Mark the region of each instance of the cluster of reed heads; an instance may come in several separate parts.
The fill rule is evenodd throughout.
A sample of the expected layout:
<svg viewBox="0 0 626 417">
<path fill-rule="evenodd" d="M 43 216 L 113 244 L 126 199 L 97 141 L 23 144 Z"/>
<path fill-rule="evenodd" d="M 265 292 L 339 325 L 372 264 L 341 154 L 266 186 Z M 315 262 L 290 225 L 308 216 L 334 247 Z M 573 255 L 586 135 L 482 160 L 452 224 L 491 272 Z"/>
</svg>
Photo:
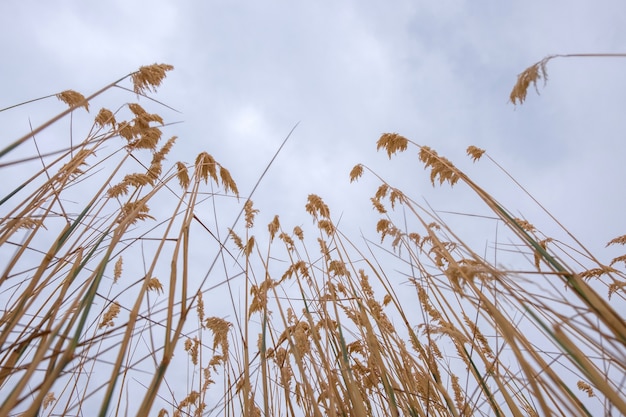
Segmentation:
<svg viewBox="0 0 626 417">
<path fill-rule="evenodd" d="M 156 63 L 123 77 L 89 97 L 70 90 L 56 95 L 69 109 L 0 150 L 0 166 L 16 180 L 3 183 L 0 200 L 0 415 L 309 416 L 524 416 L 626 414 L 626 324 L 624 317 L 626 254 L 603 263 L 563 229 L 567 240 L 542 234 L 529 219 L 519 219 L 445 157 L 396 133 L 382 134 L 376 146 L 390 157 L 412 149 L 436 188 L 467 187 L 482 203 L 485 219 L 501 227 L 492 247 L 507 254 L 506 265 L 461 238 L 436 211 L 410 197 L 411 190 L 400 190 L 365 164 L 355 165 L 345 183 L 369 179 L 379 184 L 371 200 L 363 202 L 379 217 L 370 238 L 345 236 L 324 199 L 311 193 L 304 205 L 309 227 L 282 224 L 277 214 L 268 225 L 255 223 L 259 211 L 250 198 L 242 197 L 229 170 L 207 152 L 200 152 L 194 162 L 165 164 L 177 137 L 163 138 L 169 124 L 145 107 L 163 105 L 148 98 L 173 67 Z M 100 109 L 83 139 L 57 142 L 55 150 L 39 151 L 48 130 L 64 120 L 83 118 L 96 98 L 113 89 L 120 89 L 130 78 L 134 95 L 148 104 L 127 103 L 114 110 Z M 510 100 L 522 103 L 529 85 L 545 74 L 545 61 L 521 74 Z M 484 150 L 471 146 L 466 151 L 471 159 L 502 169 Z M 626 234 L 607 242 L 616 248 L 626 244 Z M 225 224 L 224 213 L 239 212 L 232 224 Z"/>
</svg>

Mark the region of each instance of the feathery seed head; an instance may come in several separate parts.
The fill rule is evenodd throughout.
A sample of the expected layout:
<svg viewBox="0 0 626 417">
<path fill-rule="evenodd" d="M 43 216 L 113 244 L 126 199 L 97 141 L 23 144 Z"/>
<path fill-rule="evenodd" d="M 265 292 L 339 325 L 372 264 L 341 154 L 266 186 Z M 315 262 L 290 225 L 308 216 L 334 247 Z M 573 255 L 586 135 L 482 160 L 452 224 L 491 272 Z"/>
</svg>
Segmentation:
<svg viewBox="0 0 626 417">
<path fill-rule="evenodd" d="M 146 203 L 142 201 L 135 201 L 133 202 L 128 202 L 122 206 L 119 212 L 118 223 L 121 223 L 127 220 L 130 220 L 130 224 L 134 224 L 138 221 L 142 221 L 148 219 L 156 220 L 153 216 L 149 215 L 149 209 Z"/>
<path fill-rule="evenodd" d="M 203 323 L 205 317 L 204 316 L 204 305 L 202 291 L 198 291 L 197 296 L 197 308 L 196 308 L 198 316 L 200 323 Z"/>
<path fill-rule="evenodd" d="M 388 192 L 389 188 L 389 187 L 387 184 L 383 183 L 383 184 L 379 186 L 377 190 L 374 198 L 380 201 L 381 199 L 385 198 Z"/>
<path fill-rule="evenodd" d="M 105 127 L 103 126 L 109 125 L 113 128 L 115 128 L 116 122 L 116 120 L 113 113 L 109 110 L 105 108 L 102 108 L 99 112 L 95 119 L 95 123 L 101 127 Z"/>
<path fill-rule="evenodd" d="M 618 244 L 622 245 L 626 245 L 626 235 L 622 235 L 613 239 L 606 244 L 607 247 L 611 245 Z"/>
<path fill-rule="evenodd" d="M 292 238 L 287 234 L 283 232 L 279 234 L 279 238 L 286 244 L 288 250 L 293 250 L 294 248 L 294 242 Z"/>
<path fill-rule="evenodd" d="M 120 306 L 117 302 L 113 302 L 103 316 L 102 320 L 99 325 L 99 328 L 110 327 L 115 326 L 113 321 L 118 315 L 120 310 Z"/>
<path fill-rule="evenodd" d="M 408 146 L 408 139 L 396 133 L 384 133 L 377 142 L 377 150 L 384 148 L 387 152 L 389 159 L 394 154 L 406 150 Z"/>
<path fill-rule="evenodd" d="M 160 85 L 166 76 L 166 72 L 174 69 L 173 66 L 165 64 L 154 64 L 152 65 L 140 67 L 138 71 L 132 74 L 131 78 L 133 85 L 133 90 L 138 94 L 144 94 L 148 91 L 156 92 L 156 88 Z"/>
<path fill-rule="evenodd" d="M 427 146 L 421 146 L 419 154 L 419 159 L 425 164 L 425 168 L 431 168 L 430 180 L 434 187 L 435 184 L 435 180 L 438 176 L 439 178 L 440 185 L 447 181 L 452 187 L 460 178 L 460 177 L 456 168 L 451 162 L 444 157 L 438 155 L 437 152 Z"/>
<path fill-rule="evenodd" d="M 323 219 L 318 222 L 318 227 L 322 230 L 329 236 L 330 236 L 335 233 L 335 228 L 333 224 L 330 220 L 324 219 Z"/>
<path fill-rule="evenodd" d="M 199 178 L 203 179 L 207 183 L 210 176 L 217 184 L 218 180 L 216 168 L 217 164 L 215 160 L 211 155 L 206 152 L 201 152 L 197 157 L 195 163 L 196 172 Z"/>
<path fill-rule="evenodd" d="M 124 182 L 122 182 L 112 187 L 107 191 L 107 195 L 111 198 L 116 198 L 122 195 L 126 195 L 128 192 L 128 183 Z"/>
<path fill-rule="evenodd" d="M 592 397 L 595 396 L 593 389 L 589 384 L 581 380 L 577 382 L 577 385 L 578 389 L 586 393 L 587 393 L 588 397 Z"/>
<path fill-rule="evenodd" d="M 148 280 L 148 284 L 147 287 L 149 291 L 156 291 L 162 293 L 164 292 L 163 287 L 159 280 L 155 277 L 153 277 Z"/>
<path fill-rule="evenodd" d="M 485 152 L 485 150 L 474 146 L 469 146 L 466 151 L 469 156 L 471 156 L 474 162 L 478 161 L 482 156 Z"/>
<path fill-rule="evenodd" d="M 387 212 L 384 206 L 380 201 L 375 198 L 371 198 L 370 200 L 372 203 L 374 207 L 378 212 L 378 213 L 383 214 L 387 213 Z"/>
<path fill-rule="evenodd" d="M 187 189 L 189 185 L 190 181 L 188 170 L 186 166 L 186 165 L 181 162 L 177 162 L 176 164 L 177 174 L 176 174 L 180 185 L 182 189 Z"/>
<path fill-rule="evenodd" d="M 525 101 L 527 95 L 527 91 L 531 83 L 533 84 L 538 94 L 537 81 L 543 78 L 545 84 L 547 80 L 546 63 L 554 56 L 549 56 L 529 67 L 518 75 L 516 84 L 514 86 L 510 94 L 510 100 L 514 105 L 518 103 L 521 104 Z"/>
<path fill-rule="evenodd" d="M 114 283 L 116 283 L 119 279 L 121 277 L 122 271 L 123 262 L 123 258 L 120 256 L 116 262 L 114 268 Z"/>
<path fill-rule="evenodd" d="M 270 241 L 273 241 L 276 234 L 279 231 L 280 227 L 279 216 L 275 215 L 271 223 L 268 224 L 268 230 L 270 234 Z"/>
<path fill-rule="evenodd" d="M 247 200 L 245 204 L 244 205 L 244 212 L 246 225 L 244 226 L 247 228 L 251 228 L 254 223 L 254 219 L 255 215 L 260 211 L 258 209 L 254 209 L 252 200 Z"/>
<path fill-rule="evenodd" d="M 248 257 L 249 257 L 251 253 L 253 248 L 254 248 L 255 240 L 254 236 L 251 236 L 246 244 L 243 251 L 245 256 Z"/>
<path fill-rule="evenodd" d="M 83 95 L 75 91 L 71 90 L 67 90 L 57 94 L 56 97 L 61 101 L 65 103 L 71 108 L 84 107 L 86 111 L 89 111 L 89 104 Z"/>
<path fill-rule="evenodd" d="M 234 230 L 230 229 L 229 230 L 229 234 L 231 238 L 235 244 L 239 249 L 243 251 L 244 249 L 243 243 L 242 239 L 238 236 Z"/>
<path fill-rule="evenodd" d="M 225 320 L 221 318 L 215 317 L 211 317 L 206 319 L 205 323 L 205 327 L 209 329 L 213 332 L 214 337 L 213 350 L 220 346 L 223 354 L 226 361 L 228 357 L 228 348 L 229 344 L 228 339 L 228 333 L 230 328 L 232 324 Z"/>
<path fill-rule="evenodd" d="M 364 168 L 363 170 L 363 164 L 356 164 L 352 169 L 350 173 L 350 182 L 356 181 L 357 180 L 362 176 Z"/>
<path fill-rule="evenodd" d="M 229 190 L 235 194 L 235 196 L 239 197 L 238 189 L 228 170 L 224 167 L 220 165 L 220 175 L 225 191 L 229 192 Z"/>
<path fill-rule="evenodd" d="M 308 201 L 305 207 L 307 212 L 313 216 L 316 220 L 319 217 L 329 218 L 330 216 L 329 208 L 323 201 L 320 197 L 314 194 L 310 194 L 307 199 Z"/>
</svg>

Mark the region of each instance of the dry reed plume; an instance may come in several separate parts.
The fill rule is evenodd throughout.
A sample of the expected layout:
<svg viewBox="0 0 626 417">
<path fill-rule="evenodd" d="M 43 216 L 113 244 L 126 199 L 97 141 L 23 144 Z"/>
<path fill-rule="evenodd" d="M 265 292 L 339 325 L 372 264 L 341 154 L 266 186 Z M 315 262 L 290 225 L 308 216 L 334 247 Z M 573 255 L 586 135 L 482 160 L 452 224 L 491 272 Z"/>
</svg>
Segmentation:
<svg viewBox="0 0 626 417">
<path fill-rule="evenodd" d="M 71 90 L 55 95 L 71 108 L 0 151 L 3 170 L 14 169 L 25 178 L 0 199 L 1 298 L 5 307 L 0 313 L 0 415 L 109 415 L 382 416 L 510 416 L 626 414 L 624 395 L 626 327 L 622 314 L 626 295 L 625 254 L 604 265 L 578 242 L 544 234 L 527 219 L 517 218 L 444 156 L 397 133 L 383 133 L 376 146 L 390 157 L 414 148 L 434 187 L 465 187 L 483 204 L 483 217 L 505 228 L 493 243 L 507 258 L 507 268 L 463 239 L 435 210 L 418 204 L 409 190 L 400 190 L 365 164 L 357 164 L 349 174 L 349 182 L 377 181 L 377 190 L 367 203 L 380 217 L 374 227 L 377 239 L 355 239 L 344 235 L 330 208 L 319 195 L 311 194 L 303 204 L 313 227 L 283 225 L 277 214 L 268 225 L 257 225 L 258 210 L 250 198 L 239 200 L 239 190 L 229 171 L 207 152 L 199 153 L 193 164 L 179 162 L 163 167 L 177 139 L 162 140 L 166 120 L 137 103 L 99 111 L 82 142 L 44 154 L 7 161 L 25 142 L 41 143 L 45 131 L 71 112 L 88 110 L 98 96 L 129 78 L 138 97 L 154 91 L 173 67 L 153 64 L 124 77 L 87 98 Z M 544 77 L 548 57 L 521 75 L 510 100 L 522 103 L 529 85 Z M 485 150 L 470 145 L 466 153 L 474 162 L 501 169 Z M 239 210 L 244 222 L 224 225 L 221 216 L 234 209 Z M 607 245 L 626 245 L 626 236 L 618 236 Z M 39 168 L 19 172 L 28 163 Z"/>
</svg>

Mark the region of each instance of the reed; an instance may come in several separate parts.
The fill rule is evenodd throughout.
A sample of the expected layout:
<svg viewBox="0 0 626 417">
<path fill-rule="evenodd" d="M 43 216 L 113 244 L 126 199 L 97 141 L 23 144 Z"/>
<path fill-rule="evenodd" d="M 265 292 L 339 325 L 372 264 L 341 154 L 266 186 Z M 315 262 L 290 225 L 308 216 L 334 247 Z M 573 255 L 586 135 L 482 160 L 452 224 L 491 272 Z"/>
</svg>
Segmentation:
<svg viewBox="0 0 626 417">
<path fill-rule="evenodd" d="M 104 415 L 388 416 L 525 416 L 625 414 L 626 324 L 623 317 L 626 281 L 623 254 L 605 266 L 553 217 L 563 236 L 546 236 L 528 219 L 520 219 L 444 156 L 397 133 L 384 133 L 375 145 L 390 158 L 412 149 L 438 192 L 454 192 L 459 187 L 469 190 L 484 207 L 480 219 L 499 224 L 500 231 L 493 243 L 507 258 L 507 267 L 460 236 L 438 212 L 417 202 L 412 190 L 401 190 L 364 163 L 355 165 L 345 182 L 374 181 L 377 188 L 370 200 L 360 203 L 380 217 L 370 237 L 347 236 L 323 198 L 312 193 L 303 204 L 308 226 L 283 225 L 277 213 L 268 225 L 259 225 L 252 195 L 242 197 L 230 171 L 205 150 L 190 164 L 179 161 L 164 166 L 177 138 L 164 139 L 165 119 L 136 102 L 122 105 L 116 110 L 100 109 L 84 139 L 59 145 L 58 149 L 25 157 L 17 151 L 26 143 L 43 141 L 47 130 L 68 115 L 84 118 L 94 98 L 129 81 L 140 99 L 155 91 L 172 67 L 157 63 L 121 78 L 88 97 L 70 90 L 54 95 L 70 108 L 0 150 L 1 167 L 23 176 L 0 196 L 0 298 L 5 306 L 0 313 L 0 415 Z M 521 74 L 510 100 L 522 104 L 529 86 L 546 75 L 547 58 Z M 510 176 L 485 150 L 470 146 L 466 155 L 484 168 Z M 223 224 L 224 209 L 241 212 L 234 224 Z M 618 236 L 607 245 L 626 245 L 626 236 Z M 528 193 L 515 181 L 510 182 L 520 194 Z M 466 214 L 468 224 L 477 217 Z"/>
</svg>

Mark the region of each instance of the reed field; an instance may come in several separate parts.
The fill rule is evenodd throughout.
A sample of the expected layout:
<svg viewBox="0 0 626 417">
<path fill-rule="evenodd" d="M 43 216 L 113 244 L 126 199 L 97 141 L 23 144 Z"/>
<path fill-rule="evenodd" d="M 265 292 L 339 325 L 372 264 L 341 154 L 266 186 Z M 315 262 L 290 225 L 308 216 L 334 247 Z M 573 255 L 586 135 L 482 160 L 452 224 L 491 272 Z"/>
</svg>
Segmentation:
<svg viewBox="0 0 626 417">
<path fill-rule="evenodd" d="M 272 209 L 255 206 L 255 194 L 237 187 L 238 169 L 224 166 L 206 149 L 199 149 L 193 162 L 169 159 L 177 141 L 175 124 L 161 116 L 172 111 L 155 93 L 173 66 L 154 63 L 115 81 L 88 97 L 71 90 L 15 106 L 33 106 L 40 100 L 61 100 L 68 108 L 42 125 L 25 127 L 23 136 L 1 144 L 0 164 L 4 186 L 0 201 L 0 416 L 445 416 L 571 416 L 626 415 L 626 230 L 616 229 L 607 247 L 620 253 L 606 262 L 603 253 L 593 253 L 546 210 L 555 234 L 545 235 L 532 219 L 518 216 L 516 207 L 506 207 L 435 148 L 393 132 L 370 138 L 371 148 L 393 159 L 402 152 L 411 156 L 438 193 L 465 193 L 482 205 L 481 215 L 465 213 L 460 201 L 456 217 L 464 226 L 498 230 L 487 248 L 477 244 L 454 222 L 420 200 L 420 190 L 395 188 L 393 178 L 380 177 L 376 167 L 358 164 L 349 172 L 336 173 L 336 187 L 373 187 L 371 199 L 353 203 L 380 219 L 361 235 L 344 234 L 341 220 L 320 194 L 311 194 L 302 203 L 301 224 L 282 224 L 279 210 L 268 225 L 257 222 L 257 214 Z M 528 92 L 546 80 L 550 56 L 520 73 L 509 100 L 521 106 Z M 470 145 L 466 162 L 504 177 L 511 177 L 487 151 Z M 98 98 L 115 93 L 125 97 L 115 109 L 95 108 Z M 511 190 L 532 200 L 518 179 L 510 178 Z M 234 222 L 225 213 L 238 213 Z"/>
</svg>

